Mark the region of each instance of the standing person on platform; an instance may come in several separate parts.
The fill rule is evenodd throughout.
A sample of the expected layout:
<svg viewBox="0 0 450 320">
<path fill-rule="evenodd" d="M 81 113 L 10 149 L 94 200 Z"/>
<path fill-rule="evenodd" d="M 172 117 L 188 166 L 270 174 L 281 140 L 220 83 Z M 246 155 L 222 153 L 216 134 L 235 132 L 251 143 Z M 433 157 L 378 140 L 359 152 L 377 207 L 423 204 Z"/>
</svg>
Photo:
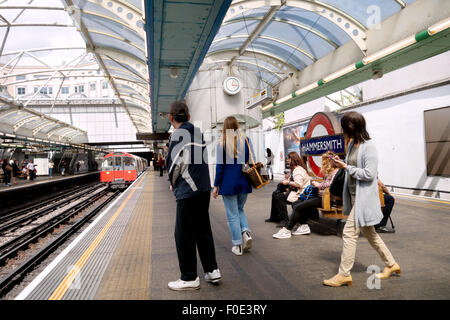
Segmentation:
<svg viewBox="0 0 450 320">
<path fill-rule="evenodd" d="M 29 171 L 30 181 L 33 181 L 36 176 L 35 167 L 38 165 L 34 164 L 34 160 L 32 159 L 28 162 L 27 168 Z"/>
<path fill-rule="evenodd" d="M 163 176 L 163 172 L 165 163 L 164 159 L 161 153 L 159 153 L 158 156 L 158 165 L 160 172 L 160 176 Z"/>
<path fill-rule="evenodd" d="M 221 195 L 225 206 L 228 224 L 232 237 L 232 252 L 239 256 L 252 247 L 252 239 L 247 219 L 244 212 L 244 206 L 247 199 L 247 195 L 253 190 L 242 172 L 242 166 L 249 161 L 250 151 L 252 153 L 250 139 L 242 135 L 239 129 L 239 125 L 237 119 L 231 116 L 224 120 L 222 132 L 222 139 L 217 148 L 216 175 L 214 184 L 213 197 L 216 198 L 219 194 Z"/>
<path fill-rule="evenodd" d="M 267 171 L 268 175 L 270 170 L 271 176 L 271 180 L 273 180 L 274 179 L 273 168 L 272 168 L 274 160 L 274 156 L 270 148 L 266 148 L 266 154 L 267 152 L 266 159 L 267 161 L 266 164 Z"/>
<path fill-rule="evenodd" d="M 332 158 L 337 168 L 345 168 L 345 178 L 343 188 L 343 213 L 348 216 L 343 232 L 343 247 L 338 274 L 327 280 L 322 281 L 324 285 L 336 287 L 344 285 L 352 285 L 352 279 L 350 272 L 354 264 L 357 241 L 361 230 L 371 245 L 379 254 L 386 266 L 382 273 L 376 274 L 378 279 L 388 279 L 392 273 L 400 274 L 401 270 L 383 241 L 373 227 L 383 219 L 379 197 L 377 179 L 378 156 L 376 148 L 367 131 L 364 117 L 358 112 L 351 111 L 344 114 L 341 120 L 341 124 L 345 139 L 348 143 L 347 154 L 345 162 L 341 161 L 338 156 Z"/>
<path fill-rule="evenodd" d="M 168 283 L 168 287 L 173 290 L 192 290 L 201 288 L 197 270 L 196 247 L 205 273 L 205 281 L 215 283 L 221 280 L 221 273 L 217 266 L 213 236 L 210 223 L 209 212 L 211 185 L 208 165 L 203 156 L 206 152 L 206 146 L 200 129 L 194 126 L 189 122 L 190 118 L 189 109 L 185 103 L 176 101 L 171 104 L 168 117 L 175 130 L 171 136 L 167 158 L 167 164 L 170 184 L 176 198 L 177 206 L 175 229 L 175 240 L 181 276 L 179 280 Z"/>
<path fill-rule="evenodd" d="M 54 166 L 54 162 L 51 160 L 49 160 L 48 169 L 49 167 L 49 177 L 52 178 L 52 174 Z"/>
<path fill-rule="evenodd" d="M 4 181 L 6 186 L 11 186 L 10 180 L 11 180 L 12 171 L 12 167 L 9 164 L 8 160 L 5 157 L 2 162 L 2 168 L 4 176 Z"/>
<path fill-rule="evenodd" d="M 19 176 L 20 170 L 18 164 L 18 160 L 14 159 L 11 159 L 10 164 L 12 168 L 12 180 L 13 184 L 17 184 L 17 177 Z"/>
</svg>

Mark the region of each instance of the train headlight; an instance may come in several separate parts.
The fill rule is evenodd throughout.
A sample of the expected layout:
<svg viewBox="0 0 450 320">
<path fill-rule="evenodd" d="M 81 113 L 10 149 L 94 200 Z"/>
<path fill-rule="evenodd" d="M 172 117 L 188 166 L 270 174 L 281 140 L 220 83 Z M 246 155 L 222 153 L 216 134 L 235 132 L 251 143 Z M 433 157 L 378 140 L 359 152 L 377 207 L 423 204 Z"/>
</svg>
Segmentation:
<svg viewBox="0 0 450 320">
<path fill-rule="evenodd" d="M 106 172 L 106 174 L 110 174 L 110 172 Z"/>
<path fill-rule="evenodd" d="M 128 173 L 131 173 L 131 171 L 128 171 Z"/>
</svg>

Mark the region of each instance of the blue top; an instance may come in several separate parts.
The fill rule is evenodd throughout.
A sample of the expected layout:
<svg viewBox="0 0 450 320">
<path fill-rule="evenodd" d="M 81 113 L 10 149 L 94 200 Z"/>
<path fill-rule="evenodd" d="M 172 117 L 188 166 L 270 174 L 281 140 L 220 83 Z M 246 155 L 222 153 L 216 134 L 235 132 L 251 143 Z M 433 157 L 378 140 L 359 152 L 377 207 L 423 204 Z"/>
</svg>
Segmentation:
<svg viewBox="0 0 450 320">
<path fill-rule="evenodd" d="M 237 159 L 229 156 L 223 149 L 221 144 L 219 143 L 217 148 L 216 175 L 214 185 L 219 188 L 219 194 L 222 195 L 228 196 L 240 194 L 251 193 L 252 189 L 242 172 L 242 166 L 249 161 L 249 149 L 244 138 L 245 161 L 241 154 Z M 250 139 L 247 137 L 253 155 L 253 148 Z M 237 149 L 240 150 L 240 142 L 238 141 Z"/>
</svg>

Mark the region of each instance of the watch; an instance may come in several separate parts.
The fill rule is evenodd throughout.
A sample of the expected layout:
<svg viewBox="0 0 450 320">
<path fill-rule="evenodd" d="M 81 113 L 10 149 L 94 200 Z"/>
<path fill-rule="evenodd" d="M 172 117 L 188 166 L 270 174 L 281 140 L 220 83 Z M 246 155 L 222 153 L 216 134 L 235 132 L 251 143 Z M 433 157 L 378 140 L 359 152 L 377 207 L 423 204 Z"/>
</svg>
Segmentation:
<svg viewBox="0 0 450 320">
<path fill-rule="evenodd" d="M 241 88 L 241 82 L 237 77 L 231 76 L 225 79 L 223 83 L 223 88 L 226 94 L 227 93 L 229 95 L 235 95 L 240 92 Z"/>
</svg>

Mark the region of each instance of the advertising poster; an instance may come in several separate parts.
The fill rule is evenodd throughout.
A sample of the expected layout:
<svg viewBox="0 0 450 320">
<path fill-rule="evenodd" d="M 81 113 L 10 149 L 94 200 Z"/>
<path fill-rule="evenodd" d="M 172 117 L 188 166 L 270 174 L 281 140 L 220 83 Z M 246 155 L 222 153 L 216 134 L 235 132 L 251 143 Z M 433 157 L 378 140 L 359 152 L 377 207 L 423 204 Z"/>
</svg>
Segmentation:
<svg viewBox="0 0 450 320">
<path fill-rule="evenodd" d="M 289 169 L 289 166 L 287 162 L 287 156 L 290 152 L 294 151 L 300 154 L 300 142 L 301 138 L 305 135 L 307 127 L 306 123 L 301 125 L 297 124 L 288 127 L 284 127 L 283 130 L 284 152 L 285 165 L 285 169 Z"/>
</svg>

